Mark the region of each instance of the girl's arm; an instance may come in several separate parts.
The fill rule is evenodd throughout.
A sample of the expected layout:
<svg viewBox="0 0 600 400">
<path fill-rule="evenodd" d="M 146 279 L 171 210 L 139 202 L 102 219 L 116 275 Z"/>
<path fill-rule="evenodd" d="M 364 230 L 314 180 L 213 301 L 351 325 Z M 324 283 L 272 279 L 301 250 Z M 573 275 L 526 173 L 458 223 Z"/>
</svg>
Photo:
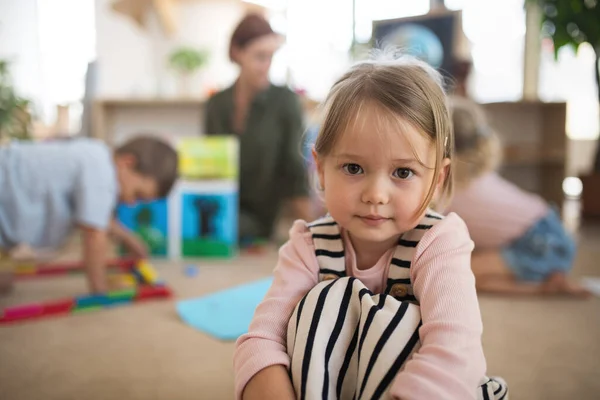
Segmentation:
<svg viewBox="0 0 600 400">
<path fill-rule="evenodd" d="M 243 400 L 295 400 L 295 393 L 289 377 L 287 368 L 282 365 L 272 365 L 256 373 L 248 383 L 243 391 L 242 396 Z"/>
<path fill-rule="evenodd" d="M 290 232 L 290 240 L 279 250 L 279 259 L 274 272 L 274 281 L 263 301 L 257 308 L 248 333 L 238 339 L 234 356 L 234 367 L 236 399 L 252 399 L 256 398 L 265 399 L 271 398 L 284 399 L 289 395 L 294 398 L 291 382 L 287 373 L 289 358 L 286 349 L 287 324 L 296 306 L 304 295 L 318 283 L 318 267 L 311 236 L 303 221 L 296 221 Z"/>
<path fill-rule="evenodd" d="M 473 246 L 465 224 L 457 215 L 452 213 L 426 233 L 417 248 L 411 271 L 414 292 L 420 303 L 423 324 L 419 331 L 421 347 L 407 364 L 404 370 L 398 374 L 391 388 L 392 398 L 405 400 L 418 399 L 475 399 L 477 388 L 486 371 L 486 364 L 481 341 L 482 323 L 475 287 L 475 282 L 470 266 L 470 259 Z"/>
</svg>

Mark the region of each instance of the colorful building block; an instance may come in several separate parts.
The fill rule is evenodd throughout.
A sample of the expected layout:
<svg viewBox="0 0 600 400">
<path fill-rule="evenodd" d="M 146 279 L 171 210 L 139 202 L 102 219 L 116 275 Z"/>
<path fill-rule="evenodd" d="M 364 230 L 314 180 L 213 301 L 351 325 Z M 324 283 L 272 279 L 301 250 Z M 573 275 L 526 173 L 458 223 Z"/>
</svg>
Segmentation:
<svg viewBox="0 0 600 400">
<path fill-rule="evenodd" d="M 44 308 L 44 304 L 26 304 L 28 305 L 17 306 L 8 308 L 3 311 L 3 317 L 10 320 L 32 318 L 43 314 Z"/>
<path fill-rule="evenodd" d="M 167 256 L 169 240 L 168 213 L 168 199 L 160 199 L 155 201 L 143 202 L 139 202 L 132 205 L 126 204 L 120 204 L 117 208 L 117 217 L 120 222 L 135 233 L 147 244 L 151 255 L 156 256 Z"/>
<path fill-rule="evenodd" d="M 46 303 L 40 303 L 28 304 L 6 308 L 0 312 L 0 324 L 50 316 L 72 314 L 85 313 L 112 307 L 123 304 L 160 298 L 167 298 L 171 296 L 171 292 L 168 287 L 164 286 L 142 286 L 137 289 L 133 289 L 111 292 L 104 295 L 97 295 L 83 296 L 73 299 L 66 299 L 58 300 Z"/>
<path fill-rule="evenodd" d="M 236 182 L 223 180 L 223 181 L 180 181 L 175 189 L 173 204 L 173 232 L 178 232 L 171 244 L 170 253 L 177 257 L 230 257 L 237 254 L 238 210 L 238 191 Z"/>
<path fill-rule="evenodd" d="M 46 303 L 44 306 L 44 310 L 43 314 L 46 315 L 59 314 L 66 313 L 70 311 L 74 308 L 76 303 L 74 299 L 67 299 Z"/>
<path fill-rule="evenodd" d="M 239 146 L 238 137 L 231 135 L 213 135 L 207 136 L 181 139 L 177 145 L 177 149 L 179 157 L 179 173 L 182 178 L 187 179 L 230 179 L 237 180 L 239 159 Z"/>
<path fill-rule="evenodd" d="M 141 282 L 150 285 L 154 285 L 158 283 L 158 275 L 154 268 L 147 261 L 143 260 L 139 260 L 134 269 L 139 275 L 141 278 Z"/>
<path fill-rule="evenodd" d="M 150 202 L 142 202 L 132 205 L 120 204 L 117 209 L 117 216 L 120 222 L 133 231 L 148 245 L 152 256 L 167 256 L 173 259 L 189 257 L 230 257 L 237 253 L 238 202 L 239 148 L 238 138 L 232 134 L 225 136 L 209 136 L 180 139 L 176 145 L 179 157 L 179 174 L 181 178 L 176 184 L 167 199 Z"/>
</svg>

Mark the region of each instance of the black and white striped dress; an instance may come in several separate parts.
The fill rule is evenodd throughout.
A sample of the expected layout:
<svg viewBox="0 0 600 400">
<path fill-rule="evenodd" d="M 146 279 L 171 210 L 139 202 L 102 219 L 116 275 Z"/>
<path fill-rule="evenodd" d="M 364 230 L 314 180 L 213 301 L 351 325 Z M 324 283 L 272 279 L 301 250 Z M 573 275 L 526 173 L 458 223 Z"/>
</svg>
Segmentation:
<svg viewBox="0 0 600 400">
<path fill-rule="evenodd" d="M 346 276 L 343 242 L 338 225 L 329 216 L 308 225 L 312 235 L 319 266 L 319 284 L 309 291 L 297 306 L 288 324 L 287 341 L 287 350 L 290 357 L 290 374 L 298 399 L 389 399 L 388 391 L 395 377 L 420 346 L 418 331 L 421 325 L 420 308 L 413 292 L 410 277 L 410 265 L 417 245 L 425 233 L 443 217 L 429 211 L 416 228 L 402 235 L 391 261 L 385 291 L 381 294 L 372 294 L 359 279 Z M 508 388 L 500 378 L 490 379 L 483 376 L 481 386 L 473 389 L 481 400 L 508 399 Z"/>
</svg>

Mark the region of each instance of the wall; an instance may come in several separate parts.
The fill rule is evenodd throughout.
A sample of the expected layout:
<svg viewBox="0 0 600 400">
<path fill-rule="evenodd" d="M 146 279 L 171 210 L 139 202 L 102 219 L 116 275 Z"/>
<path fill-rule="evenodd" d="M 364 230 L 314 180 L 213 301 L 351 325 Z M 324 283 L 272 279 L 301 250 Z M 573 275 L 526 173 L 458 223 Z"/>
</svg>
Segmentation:
<svg viewBox="0 0 600 400">
<path fill-rule="evenodd" d="M 19 95 L 29 98 L 38 99 L 42 97 L 43 91 L 43 84 L 40 60 L 40 48 L 38 31 L 37 16 L 38 9 L 36 0 L 0 0 L 0 59 L 7 59 L 12 62 L 11 69 L 14 84 Z"/>
<path fill-rule="evenodd" d="M 200 95 L 207 89 L 213 87 L 222 87 L 232 82 L 236 74 L 236 68 L 228 61 L 228 43 L 232 30 L 243 14 L 244 9 L 239 0 L 211 0 L 178 2 L 177 9 L 178 32 L 171 38 L 167 38 L 163 35 L 155 14 L 149 13 L 147 21 L 147 26 L 145 30 L 139 27 L 131 20 L 113 11 L 110 6 L 112 0 L 96 0 L 97 53 L 99 72 L 98 93 L 99 97 L 122 97 L 139 96 L 143 97 L 159 95 L 175 96 L 177 88 L 176 79 L 166 66 L 166 60 L 170 51 L 180 45 L 189 45 L 208 49 L 211 54 L 209 65 L 192 80 L 193 94 Z"/>
<path fill-rule="evenodd" d="M 593 168 L 598 141 L 594 139 L 579 139 L 575 140 L 568 140 L 567 145 L 568 156 L 567 161 L 567 176 L 578 176 L 585 175 L 591 172 Z"/>
</svg>

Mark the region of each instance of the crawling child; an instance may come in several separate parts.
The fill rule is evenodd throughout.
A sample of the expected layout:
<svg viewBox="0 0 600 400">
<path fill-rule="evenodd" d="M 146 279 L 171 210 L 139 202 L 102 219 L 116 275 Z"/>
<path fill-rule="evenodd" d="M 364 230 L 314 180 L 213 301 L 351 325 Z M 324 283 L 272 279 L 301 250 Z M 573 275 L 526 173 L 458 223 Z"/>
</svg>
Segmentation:
<svg viewBox="0 0 600 400">
<path fill-rule="evenodd" d="M 456 213 L 465 221 L 475 245 L 471 264 L 479 291 L 511 295 L 565 295 L 585 298 L 590 294 L 581 286 L 569 280 L 567 276 L 572 267 L 576 251 L 574 240 L 566 231 L 557 212 L 540 197 L 524 191 L 500 176 L 496 171 L 501 158 L 501 147 L 497 136 L 488 123 L 484 112 L 480 106 L 465 98 L 456 97 L 451 100 L 452 119 L 455 135 L 457 161 L 456 175 L 457 191 L 447 211 Z"/>
<path fill-rule="evenodd" d="M 8 291 L 12 283 L 12 267 L 15 261 L 23 258 L 23 249 L 41 249 L 50 250 L 58 248 L 74 228 L 82 232 L 83 254 L 90 293 L 96 293 L 108 291 L 106 264 L 109 248 L 109 237 L 119 241 L 135 256 L 144 257 L 146 253 L 146 246 L 127 229 L 119 224 L 113 216 L 117 201 L 130 203 L 140 200 L 148 200 L 167 196 L 177 177 L 177 154 L 168 144 L 151 137 L 138 137 L 118 147 L 113 154 L 106 145 L 97 140 L 80 138 L 39 143 L 29 142 L 12 142 L 0 149 L 0 291 Z"/>
</svg>

